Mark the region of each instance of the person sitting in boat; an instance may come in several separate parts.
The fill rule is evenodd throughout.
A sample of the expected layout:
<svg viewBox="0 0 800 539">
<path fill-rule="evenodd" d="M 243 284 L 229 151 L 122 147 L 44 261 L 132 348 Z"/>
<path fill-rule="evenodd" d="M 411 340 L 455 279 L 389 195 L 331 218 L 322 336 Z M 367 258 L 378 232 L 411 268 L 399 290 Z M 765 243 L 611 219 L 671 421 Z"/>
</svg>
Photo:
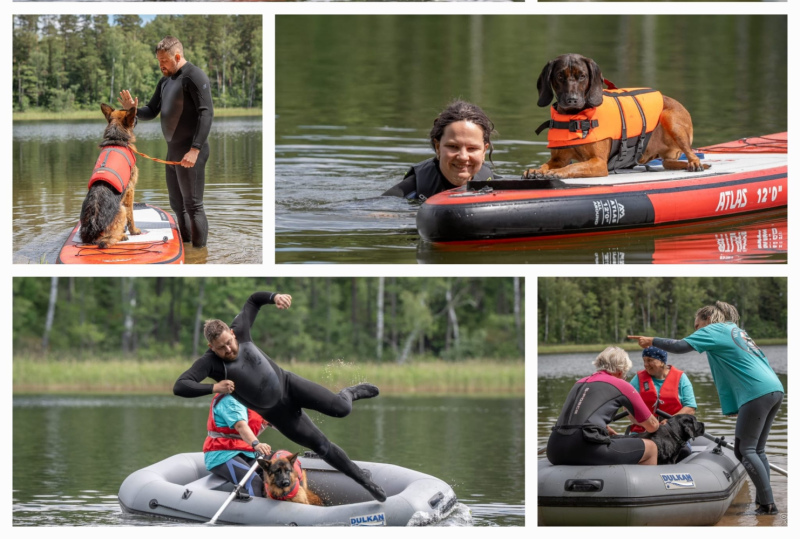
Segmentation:
<svg viewBox="0 0 800 539">
<path fill-rule="evenodd" d="M 358 483 L 380 502 L 387 500 L 384 490 L 372 481 L 370 471 L 359 468 L 338 445 L 332 443 L 314 423 L 303 409 L 311 409 L 333 417 L 345 417 L 352 411 L 352 401 L 379 396 L 379 389 L 371 384 L 363 383 L 343 389 L 337 393 L 281 368 L 252 342 L 250 331 L 261 306 L 274 303 L 279 309 L 289 309 L 293 300 L 290 295 L 267 292 L 256 292 L 249 297 L 242 310 L 229 326 L 219 319 L 206 321 L 204 332 L 210 349 L 177 379 L 173 389 L 175 395 L 191 398 L 207 395 L 216 392 L 231 395 L 247 408 L 255 411 L 291 441 L 315 451 L 322 460 Z M 201 383 L 207 378 L 212 378 L 217 384 Z"/>
<path fill-rule="evenodd" d="M 256 412 L 248 409 L 231 396 L 217 392 L 211 402 L 207 424 L 208 435 L 203 445 L 204 459 L 207 470 L 235 484 L 239 483 L 252 467 L 259 454 L 265 456 L 272 454 L 270 445 L 259 441 L 257 437 L 269 424 Z M 265 497 L 264 481 L 257 473 L 253 473 L 243 487 L 251 496 Z M 220 391 L 224 389 L 220 382 L 214 385 L 214 391 Z"/>
<path fill-rule="evenodd" d="M 608 347 L 599 354 L 593 363 L 597 370 L 593 375 L 578 380 L 569 393 L 556 424 L 553 428 L 547 444 L 547 458 L 554 465 L 657 464 L 657 447 L 652 440 L 634 437 L 610 437 L 606 427 L 620 407 L 624 407 L 633 417 L 634 422 L 649 432 L 657 431 L 660 424 L 634 388 L 623 379 L 632 366 L 632 362 L 625 351 L 617 347 Z"/>
<path fill-rule="evenodd" d="M 381 196 L 396 196 L 423 201 L 439 192 L 461 186 L 472 180 L 488 180 L 499 178 L 485 162 L 487 149 L 490 162 L 493 149 L 489 138 L 494 131 L 494 125 L 482 109 L 476 105 L 457 99 L 436 117 L 430 132 L 430 141 L 436 155 L 411 167 L 400 182 L 385 192 Z"/>
<path fill-rule="evenodd" d="M 746 331 L 738 326 L 739 312 L 734 306 L 718 300 L 714 305 L 704 306 L 696 312 L 694 322 L 695 332 L 681 340 L 655 337 L 628 336 L 629 340 L 634 338 L 642 348 L 656 346 L 671 353 L 705 352 L 719 396 L 723 415 L 737 415 L 735 431 L 734 453 L 744 466 L 756 489 L 756 514 L 777 514 L 770 482 L 769 464 L 765 451 L 768 435 L 775 417 L 779 410 L 784 397 L 784 389 L 763 352 L 749 336 Z"/>
<path fill-rule="evenodd" d="M 640 371 L 630 380 L 630 384 L 637 390 L 645 403 L 655 416 L 658 409 L 671 415 L 684 414 L 694 415 L 697 407 L 692 384 L 687 375 L 682 371 L 667 363 L 669 353 L 656 347 L 652 346 L 643 350 L 642 355 L 644 369 Z M 691 446 L 688 442 L 682 448 L 677 458 L 678 462 L 691 454 Z M 645 432 L 643 428 L 637 425 L 632 425 L 631 431 L 637 433 Z M 661 424 L 665 423 L 667 419 L 661 419 Z"/>
</svg>

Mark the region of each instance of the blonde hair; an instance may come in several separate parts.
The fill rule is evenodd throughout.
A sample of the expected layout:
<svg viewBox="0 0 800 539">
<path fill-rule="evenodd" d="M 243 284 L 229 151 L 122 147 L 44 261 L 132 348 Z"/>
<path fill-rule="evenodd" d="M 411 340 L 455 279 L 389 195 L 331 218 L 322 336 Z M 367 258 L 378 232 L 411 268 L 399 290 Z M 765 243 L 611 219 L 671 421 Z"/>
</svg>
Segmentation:
<svg viewBox="0 0 800 539">
<path fill-rule="evenodd" d="M 612 373 L 621 372 L 625 375 L 632 367 L 632 362 L 627 353 L 621 348 L 613 346 L 609 346 L 598 355 L 592 363 L 598 371 L 604 370 Z"/>
<path fill-rule="evenodd" d="M 738 311 L 734 306 L 722 301 L 716 301 L 715 305 L 711 305 L 703 307 L 697 311 L 695 317 L 707 322 L 710 324 L 716 323 L 731 322 L 738 324 L 740 317 Z"/>
</svg>

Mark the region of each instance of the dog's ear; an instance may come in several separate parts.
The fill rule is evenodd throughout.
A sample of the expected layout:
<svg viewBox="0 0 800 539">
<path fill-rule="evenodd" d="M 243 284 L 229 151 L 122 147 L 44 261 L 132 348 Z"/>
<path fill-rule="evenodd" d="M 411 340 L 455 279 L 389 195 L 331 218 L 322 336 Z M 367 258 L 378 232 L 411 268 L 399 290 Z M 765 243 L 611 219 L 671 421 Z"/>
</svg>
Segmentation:
<svg viewBox="0 0 800 539">
<path fill-rule="evenodd" d="M 539 98 L 537 103 L 539 107 L 546 107 L 550 105 L 554 96 L 551 82 L 552 70 L 556 60 L 550 60 L 543 69 L 537 81 L 537 89 L 539 93 Z"/>
<path fill-rule="evenodd" d="M 134 106 L 128 110 L 125 119 L 125 123 L 128 128 L 132 128 L 135 127 L 137 110 Z"/>
<path fill-rule="evenodd" d="M 603 101 L 603 76 L 597 63 L 593 60 L 589 58 L 583 58 L 589 73 L 590 81 L 586 94 L 587 105 L 591 107 L 599 107 Z"/>
<path fill-rule="evenodd" d="M 104 103 L 101 103 L 101 110 L 109 123 L 111 119 L 111 114 L 115 109 L 112 107 Z"/>
<path fill-rule="evenodd" d="M 291 455 L 288 460 L 293 465 L 297 459 L 299 453 L 295 453 Z"/>
</svg>

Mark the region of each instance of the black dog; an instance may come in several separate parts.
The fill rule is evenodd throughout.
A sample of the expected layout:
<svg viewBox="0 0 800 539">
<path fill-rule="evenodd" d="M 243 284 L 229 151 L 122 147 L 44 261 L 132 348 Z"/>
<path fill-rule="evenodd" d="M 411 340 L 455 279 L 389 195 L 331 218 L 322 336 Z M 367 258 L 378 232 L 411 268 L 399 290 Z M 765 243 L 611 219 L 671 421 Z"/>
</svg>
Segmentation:
<svg viewBox="0 0 800 539">
<path fill-rule="evenodd" d="M 698 436 L 702 436 L 705 432 L 703 423 L 698 421 L 694 415 L 680 414 L 682 415 L 676 415 L 668 419 L 666 424 L 662 424 L 657 431 L 650 433 L 644 433 L 640 435 L 643 438 L 651 439 L 656 445 L 658 449 L 658 464 L 672 464 L 676 463 L 679 455 L 686 442 Z"/>
</svg>

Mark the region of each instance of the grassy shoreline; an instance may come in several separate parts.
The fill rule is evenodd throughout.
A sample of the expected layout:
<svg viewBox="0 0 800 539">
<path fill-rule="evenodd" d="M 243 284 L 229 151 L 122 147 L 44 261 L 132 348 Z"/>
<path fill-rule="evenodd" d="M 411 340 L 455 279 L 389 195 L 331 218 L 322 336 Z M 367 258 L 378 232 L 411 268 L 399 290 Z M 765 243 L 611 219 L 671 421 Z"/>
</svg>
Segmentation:
<svg viewBox="0 0 800 539">
<path fill-rule="evenodd" d="M 578 353 L 598 353 L 611 344 L 605 343 L 603 344 L 590 344 L 538 345 L 538 355 L 551 354 Z M 772 338 L 770 339 L 760 339 L 757 341 L 760 346 L 777 345 L 786 345 L 789 339 L 783 338 Z M 619 343 L 615 345 L 627 351 L 636 351 L 641 349 L 635 341 L 629 341 L 631 342 Z"/>
<path fill-rule="evenodd" d="M 22 112 L 13 112 L 12 117 L 12 121 L 41 121 L 45 120 L 49 121 L 66 120 L 96 120 L 103 119 L 98 107 L 96 110 L 76 110 L 64 112 L 56 112 L 41 110 L 33 110 Z M 262 109 L 250 108 L 222 108 L 214 110 L 214 117 L 232 117 L 255 116 L 262 116 Z"/>
<path fill-rule="evenodd" d="M 400 365 L 389 363 L 348 363 L 337 361 L 327 364 L 296 363 L 281 365 L 286 369 L 335 390 L 363 381 L 368 381 L 379 386 L 384 394 L 392 395 L 413 394 L 466 394 L 524 396 L 524 362 L 501 362 L 473 360 L 457 363 L 423 362 Z M 13 393 L 171 393 L 176 378 L 191 365 L 188 361 L 175 359 L 155 362 L 82 360 L 60 361 L 16 356 L 13 361 Z"/>
</svg>

